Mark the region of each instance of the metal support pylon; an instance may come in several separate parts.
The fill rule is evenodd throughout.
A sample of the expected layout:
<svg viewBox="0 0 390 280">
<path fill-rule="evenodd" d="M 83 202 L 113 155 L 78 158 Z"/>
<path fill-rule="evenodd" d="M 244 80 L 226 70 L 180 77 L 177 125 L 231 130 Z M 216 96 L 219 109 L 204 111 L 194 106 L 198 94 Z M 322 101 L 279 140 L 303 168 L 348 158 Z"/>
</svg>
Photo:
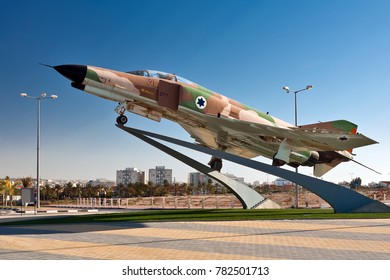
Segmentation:
<svg viewBox="0 0 390 280">
<path fill-rule="evenodd" d="M 260 194 L 248 186 L 244 184 L 238 182 L 218 172 L 213 170 L 207 166 L 184 155 L 150 138 L 145 136 L 143 132 L 135 129 L 117 125 L 122 129 L 128 132 L 134 136 L 155 147 L 175 158 L 197 170 L 202 173 L 212 178 L 225 186 L 232 191 L 235 195 L 240 201 L 244 209 L 250 209 L 255 208 L 265 200 Z"/>
</svg>

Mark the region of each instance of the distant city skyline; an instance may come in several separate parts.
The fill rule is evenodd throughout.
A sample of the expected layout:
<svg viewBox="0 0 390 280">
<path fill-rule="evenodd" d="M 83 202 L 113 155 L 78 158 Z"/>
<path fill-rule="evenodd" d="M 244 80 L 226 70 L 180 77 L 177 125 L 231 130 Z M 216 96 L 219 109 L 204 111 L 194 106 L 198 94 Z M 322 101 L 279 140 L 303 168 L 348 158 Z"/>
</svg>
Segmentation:
<svg viewBox="0 0 390 280">
<path fill-rule="evenodd" d="M 246 178 L 240 176 L 236 176 L 236 174 L 221 172 L 225 175 L 231 178 L 240 182 L 254 186 L 265 184 L 272 184 L 279 185 L 292 184 L 291 182 L 283 178 L 272 176 L 272 180 L 270 176 L 264 180 L 247 181 Z M 108 182 L 117 184 L 118 186 L 117 177 L 115 179 L 101 178 L 90 178 L 86 179 L 70 178 L 66 179 L 50 178 L 40 178 L 40 182 L 51 181 L 56 183 L 60 182 L 63 184 L 70 182 L 80 182 L 85 183 L 92 182 L 97 183 L 101 182 L 106 183 Z M 174 179 L 174 170 L 170 169 L 172 172 L 172 182 L 168 182 L 171 184 L 176 183 L 184 183 L 191 184 L 191 180 L 193 181 L 195 180 L 190 178 L 196 175 L 196 174 L 200 174 L 201 180 L 195 179 L 196 182 L 207 182 L 210 178 L 215 184 L 216 182 L 215 180 L 202 173 L 195 170 L 187 174 L 187 179 L 183 181 L 178 181 Z M 116 174 L 118 175 L 118 171 L 123 171 L 126 169 L 134 169 L 138 172 L 144 173 L 144 175 L 149 173 L 152 168 L 148 169 L 149 172 L 133 167 L 127 167 L 121 170 L 117 170 Z M 364 186 L 368 186 L 375 185 L 382 182 L 387 184 L 388 180 L 379 180 L 381 181 L 361 183 Z M 345 180 L 333 183 L 340 184 L 345 183 L 349 183 L 353 180 Z M 10 179 L 14 181 L 21 179 L 26 177 L 11 177 Z M 152 182 L 153 183 L 157 183 L 152 181 L 151 181 L 145 176 L 144 183 Z M 33 182 L 34 186 L 35 184 L 36 177 L 32 176 Z M 354 180 L 358 177 L 353 177 Z M 134 183 L 133 181 L 128 183 Z"/>
</svg>

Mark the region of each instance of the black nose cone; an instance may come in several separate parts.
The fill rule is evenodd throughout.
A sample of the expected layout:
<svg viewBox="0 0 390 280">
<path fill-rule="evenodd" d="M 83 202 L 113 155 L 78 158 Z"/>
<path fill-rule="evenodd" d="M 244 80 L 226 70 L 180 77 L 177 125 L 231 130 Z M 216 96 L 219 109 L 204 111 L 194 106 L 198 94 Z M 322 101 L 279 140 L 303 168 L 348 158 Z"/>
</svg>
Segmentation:
<svg viewBox="0 0 390 280">
<path fill-rule="evenodd" d="M 78 84 L 81 84 L 84 80 L 86 76 L 87 72 L 87 66 L 85 65 L 75 65 L 67 64 L 69 65 L 64 65 L 54 66 L 53 68 L 58 72 L 70 80 Z"/>
</svg>

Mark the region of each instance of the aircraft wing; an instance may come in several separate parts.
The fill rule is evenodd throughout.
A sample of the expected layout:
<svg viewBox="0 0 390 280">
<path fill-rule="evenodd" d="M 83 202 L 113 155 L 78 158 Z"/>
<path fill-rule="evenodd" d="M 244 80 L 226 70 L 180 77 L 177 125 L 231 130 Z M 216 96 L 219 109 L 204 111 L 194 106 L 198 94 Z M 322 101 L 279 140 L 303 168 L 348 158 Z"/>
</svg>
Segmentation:
<svg viewBox="0 0 390 280">
<path fill-rule="evenodd" d="M 300 128 L 299 128 L 294 131 L 294 134 L 298 136 L 300 141 L 304 146 L 311 147 L 319 151 L 328 151 L 332 150 L 337 151 L 348 150 L 364 146 L 378 143 L 378 142 L 365 136 L 362 134 L 356 134 L 343 132 L 323 130 L 318 130 L 312 131 Z"/>
<path fill-rule="evenodd" d="M 273 126 L 249 122 L 223 116 L 202 115 L 197 117 L 201 124 L 201 129 L 193 127 L 183 126 L 191 135 L 198 142 L 207 146 L 215 146 L 210 144 L 210 138 L 220 137 L 222 136 L 226 138 L 225 145 L 229 148 L 241 149 L 242 151 L 238 154 L 245 154 L 243 150 L 251 150 L 252 154 L 248 151 L 246 155 L 252 157 L 261 154 L 256 147 L 263 145 L 273 146 L 272 150 L 277 149 L 279 144 L 276 141 L 271 144 L 262 143 L 262 138 L 266 137 L 270 137 L 276 140 L 288 139 L 291 145 L 295 151 L 313 150 L 318 151 L 342 151 L 377 143 L 379 143 L 361 134 L 356 134 L 339 130 L 324 129 L 320 122 L 316 129 L 310 126 L 294 127 L 287 127 Z M 347 121 L 334 121 L 337 122 L 342 122 L 353 125 L 353 124 Z M 209 134 L 206 141 L 205 136 L 208 132 Z M 323 123 L 328 124 L 333 122 Z"/>
</svg>

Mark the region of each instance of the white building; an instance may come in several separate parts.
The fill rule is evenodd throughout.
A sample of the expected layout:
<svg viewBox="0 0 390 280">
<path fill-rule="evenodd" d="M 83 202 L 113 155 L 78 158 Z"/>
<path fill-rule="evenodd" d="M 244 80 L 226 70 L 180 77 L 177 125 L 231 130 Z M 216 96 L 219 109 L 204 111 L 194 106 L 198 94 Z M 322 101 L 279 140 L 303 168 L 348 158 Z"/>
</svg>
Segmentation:
<svg viewBox="0 0 390 280">
<path fill-rule="evenodd" d="M 132 167 L 131 168 L 127 168 L 124 170 L 117 170 L 116 175 L 116 184 L 118 185 L 122 183 L 125 185 L 138 183 L 140 183 L 144 184 L 145 182 L 145 172 Z"/>
<path fill-rule="evenodd" d="M 90 180 L 86 183 L 92 185 L 94 187 L 98 186 L 105 187 L 111 187 L 115 185 L 115 182 L 103 178 L 99 178 L 94 180 Z M 76 187 L 76 185 L 80 182 L 72 182 L 74 187 Z"/>
<path fill-rule="evenodd" d="M 229 173 L 227 173 L 223 174 L 231 179 L 243 184 L 246 184 L 245 181 L 246 180 L 242 177 L 238 177 L 234 175 Z"/>
<path fill-rule="evenodd" d="M 274 182 L 275 185 L 277 186 L 281 186 L 292 185 L 292 182 L 289 181 L 285 179 L 281 178 L 277 178 Z"/>
<path fill-rule="evenodd" d="M 206 175 L 202 173 L 198 172 L 192 172 L 188 174 L 188 185 L 197 186 L 203 183 L 207 184 L 209 181 L 211 179 L 214 185 L 215 181 Z"/>
<path fill-rule="evenodd" d="M 165 166 L 156 166 L 156 168 L 154 169 L 149 169 L 149 181 L 155 184 L 156 185 L 163 185 L 165 180 L 170 184 L 172 183 L 172 169 L 166 169 Z"/>
<path fill-rule="evenodd" d="M 390 187 L 390 181 L 380 181 L 378 184 L 379 187 Z"/>
</svg>

